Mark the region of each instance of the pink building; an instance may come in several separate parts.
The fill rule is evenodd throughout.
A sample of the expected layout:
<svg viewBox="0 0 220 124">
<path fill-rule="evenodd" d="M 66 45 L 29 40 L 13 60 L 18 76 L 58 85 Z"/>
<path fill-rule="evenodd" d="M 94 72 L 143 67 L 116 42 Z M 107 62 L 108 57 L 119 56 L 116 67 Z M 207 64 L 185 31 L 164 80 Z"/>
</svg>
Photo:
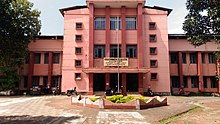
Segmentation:
<svg viewBox="0 0 220 124">
<path fill-rule="evenodd" d="M 117 88 L 119 82 L 119 87 L 128 92 L 137 92 L 143 94 L 147 89 L 150 86 L 154 93 L 168 95 L 179 88 L 184 86 L 186 90 L 196 92 L 200 91 L 205 92 L 220 92 L 219 88 L 219 84 L 215 79 L 216 71 L 219 72 L 215 58 L 211 52 L 217 51 L 217 45 L 212 43 L 207 44 L 197 48 L 195 48 L 188 43 L 184 35 L 168 35 L 168 26 L 167 22 L 168 16 L 172 10 L 156 6 L 152 7 L 145 6 L 145 0 L 87 0 L 87 6 L 77 6 L 61 9 L 60 10 L 64 18 L 64 36 L 40 36 L 36 42 L 30 43 L 29 47 L 30 51 L 30 60 L 28 64 L 25 64 L 22 73 L 24 76 L 19 89 L 26 90 L 34 85 L 45 85 L 51 87 L 59 86 L 64 93 L 69 89 L 76 87 L 78 92 L 85 92 L 89 94 L 93 94 L 100 91 L 104 91 L 110 88 Z"/>
</svg>

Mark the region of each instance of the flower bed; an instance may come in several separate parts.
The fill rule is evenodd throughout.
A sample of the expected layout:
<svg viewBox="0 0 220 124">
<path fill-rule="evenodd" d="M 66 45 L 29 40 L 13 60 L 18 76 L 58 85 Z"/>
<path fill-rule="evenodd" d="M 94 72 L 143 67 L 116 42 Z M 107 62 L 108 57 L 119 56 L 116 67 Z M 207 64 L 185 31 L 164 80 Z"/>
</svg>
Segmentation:
<svg viewBox="0 0 220 124">
<path fill-rule="evenodd" d="M 84 98 L 74 97 L 71 98 L 71 104 L 82 106 L 85 106 L 94 108 L 111 109 L 144 109 L 154 107 L 162 106 L 166 106 L 167 104 L 167 98 L 165 97 L 163 98 L 159 97 L 159 96 L 148 99 L 146 99 L 142 96 L 141 96 L 137 98 L 136 99 L 132 96 L 123 97 L 122 95 L 116 95 L 118 96 L 113 96 L 105 98 L 99 97 L 101 98 L 96 97 L 91 98 L 85 97 Z"/>
</svg>

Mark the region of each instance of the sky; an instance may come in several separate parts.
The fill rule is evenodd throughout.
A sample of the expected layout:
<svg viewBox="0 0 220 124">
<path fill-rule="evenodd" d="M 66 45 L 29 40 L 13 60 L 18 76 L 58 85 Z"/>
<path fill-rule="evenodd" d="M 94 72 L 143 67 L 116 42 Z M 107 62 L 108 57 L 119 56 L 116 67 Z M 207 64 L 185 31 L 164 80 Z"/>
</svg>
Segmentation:
<svg viewBox="0 0 220 124">
<path fill-rule="evenodd" d="M 41 35 L 63 35 L 64 26 L 63 17 L 59 11 L 59 9 L 73 6 L 82 5 L 86 5 L 86 0 L 28 0 L 33 3 L 34 3 L 33 9 L 36 9 L 42 12 L 40 18 L 42 26 L 41 29 Z M 184 21 L 184 19 L 188 12 L 187 11 L 185 6 L 186 0 L 146 0 L 146 6 L 158 6 L 173 9 L 171 13 L 168 17 L 168 33 L 171 34 L 183 34 L 184 32 L 182 29 L 182 24 Z"/>
</svg>

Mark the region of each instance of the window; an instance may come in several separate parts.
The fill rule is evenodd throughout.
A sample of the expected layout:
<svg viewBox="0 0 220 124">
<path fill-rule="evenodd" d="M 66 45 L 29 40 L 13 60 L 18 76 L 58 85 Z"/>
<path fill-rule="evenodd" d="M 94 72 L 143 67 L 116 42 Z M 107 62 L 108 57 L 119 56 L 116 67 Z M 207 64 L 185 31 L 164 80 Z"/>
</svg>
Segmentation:
<svg viewBox="0 0 220 124">
<path fill-rule="evenodd" d="M 59 76 L 52 76 L 52 78 L 51 87 L 55 87 L 59 86 Z"/>
<path fill-rule="evenodd" d="M 179 76 L 171 76 L 172 86 L 174 88 L 179 88 L 180 86 L 180 80 Z"/>
<path fill-rule="evenodd" d="M 150 55 L 156 55 L 157 53 L 157 48 L 155 47 L 150 47 Z"/>
<path fill-rule="evenodd" d="M 205 53 L 200 54 L 202 55 L 202 64 L 205 64 Z"/>
<path fill-rule="evenodd" d="M 149 25 L 149 30 L 155 30 L 156 28 L 156 23 L 154 22 L 150 22 Z"/>
<path fill-rule="evenodd" d="M 207 77 L 203 77 L 203 86 L 204 88 L 208 88 L 207 83 Z"/>
<path fill-rule="evenodd" d="M 136 17 L 126 17 L 126 29 L 131 30 L 135 30 L 136 28 Z"/>
<path fill-rule="evenodd" d="M 82 48 L 80 48 L 76 47 L 75 50 L 75 54 L 82 54 Z"/>
<path fill-rule="evenodd" d="M 200 77 L 191 77 L 191 82 L 192 88 L 198 88 L 199 78 Z"/>
<path fill-rule="evenodd" d="M 186 64 L 186 53 L 182 53 L 182 63 L 185 64 Z"/>
<path fill-rule="evenodd" d="M 30 53 L 28 53 L 28 54 L 25 58 L 25 64 L 29 64 L 30 62 Z"/>
<path fill-rule="evenodd" d="M 76 35 L 75 37 L 75 41 L 82 41 L 82 35 Z"/>
<path fill-rule="evenodd" d="M 118 57 L 118 46 L 117 45 L 114 45 L 110 46 L 110 57 Z M 119 57 L 121 57 L 121 46 L 119 46 Z"/>
<path fill-rule="evenodd" d="M 150 42 L 156 42 L 156 35 L 149 35 L 149 38 Z"/>
<path fill-rule="evenodd" d="M 184 76 L 183 75 L 184 88 L 188 88 L 188 77 Z"/>
<path fill-rule="evenodd" d="M 44 64 L 48 64 L 49 62 L 49 53 L 44 53 Z"/>
<path fill-rule="evenodd" d="M 100 30 L 105 29 L 106 24 L 106 20 L 105 17 L 95 17 L 94 21 L 95 27 L 94 27 L 96 30 Z"/>
<path fill-rule="evenodd" d="M 47 87 L 48 83 L 48 76 L 44 76 L 43 79 L 43 86 L 46 87 Z"/>
<path fill-rule="evenodd" d="M 211 84 L 211 88 L 217 88 L 218 87 L 218 83 L 216 77 L 210 77 Z"/>
<path fill-rule="evenodd" d="M 150 60 L 150 67 L 154 68 L 158 66 L 157 61 L 158 60 Z"/>
<path fill-rule="evenodd" d="M 137 58 L 137 46 L 135 45 L 127 45 L 126 48 L 126 57 L 131 58 Z"/>
<path fill-rule="evenodd" d="M 151 73 L 151 80 L 157 80 L 157 73 Z"/>
<path fill-rule="evenodd" d="M 208 53 L 209 62 L 210 64 L 214 64 L 215 62 L 215 55 L 212 53 Z"/>
<path fill-rule="evenodd" d="M 28 84 L 28 76 L 24 76 L 24 88 L 27 88 Z"/>
<path fill-rule="evenodd" d="M 82 23 L 76 23 L 76 29 L 82 29 Z"/>
<path fill-rule="evenodd" d="M 176 53 L 172 53 L 170 54 L 171 58 L 171 64 L 177 64 L 178 62 L 178 54 Z"/>
<path fill-rule="evenodd" d="M 60 53 L 53 53 L 53 64 L 59 64 L 60 57 Z"/>
<path fill-rule="evenodd" d="M 112 30 L 121 29 L 121 18 L 120 17 L 116 18 L 118 17 L 111 17 L 110 20 L 110 29 Z"/>
<path fill-rule="evenodd" d="M 41 58 L 41 53 L 34 53 L 34 64 L 40 64 Z"/>
<path fill-rule="evenodd" d="M 39 78 L 41 77 L 37 76 L 34 76 L 33 79 L 33 86 L 39 86 Z"/>
<path fill-rule="evenodd" d="M 81 73 L 75 73 L 75 80 L 81 80 Z"/>
<path fill-rule="evenodd" d="M 95 45 L 94 48 L 94 58 L 104 58 L 105 56 L 105 46 L 103 45 Z"/>
<path fill-rule="evenodd" d="M 196 64 L 197 62 L 197 53 L 190 53 L 190 64 Z"/>
<path fill-rule="evenodd" d="M 81 60 L 75 60 L 75 67 L 81 67 Z"/>
</svg>

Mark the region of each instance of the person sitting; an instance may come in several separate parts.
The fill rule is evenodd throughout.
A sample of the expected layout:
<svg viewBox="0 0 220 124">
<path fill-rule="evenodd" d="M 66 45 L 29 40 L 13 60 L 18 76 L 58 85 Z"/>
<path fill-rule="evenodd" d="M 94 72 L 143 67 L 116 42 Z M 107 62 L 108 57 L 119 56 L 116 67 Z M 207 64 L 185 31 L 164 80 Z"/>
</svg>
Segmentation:
<svg viewBox="0 0 220 124">
<path fill-rule="evenodd" d="M 151 89 L 150 90 L 150 85 L 147 90 L 148 95 L 153 96 L 153 93 Z"/>
</svg>

